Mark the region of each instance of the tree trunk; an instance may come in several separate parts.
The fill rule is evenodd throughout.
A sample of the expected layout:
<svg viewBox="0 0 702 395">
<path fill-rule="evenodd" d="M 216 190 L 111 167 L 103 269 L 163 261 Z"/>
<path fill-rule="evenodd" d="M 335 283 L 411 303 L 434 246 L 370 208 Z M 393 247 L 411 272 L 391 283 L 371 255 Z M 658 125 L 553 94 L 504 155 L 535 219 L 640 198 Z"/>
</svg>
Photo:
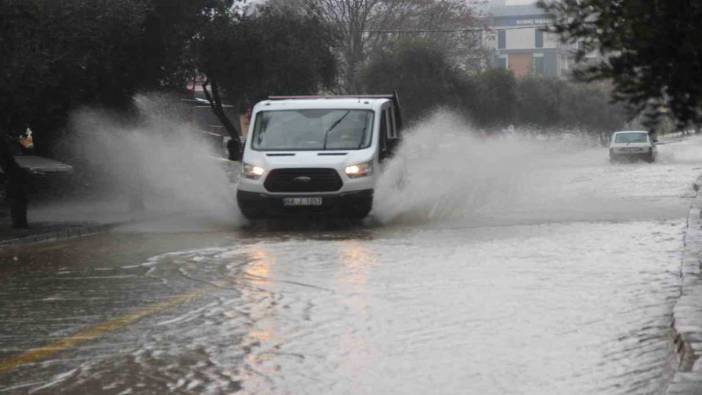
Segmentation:
<svg viewBox="0 0 702 395">
<path fill-rule="evenodd" d="M 8 137 L 3 134 L 0 137 L 0 166 L 5 174 L 6 190 L 6 198 L 10 207 L 10 214 L 13 228 L 24 228 L 28 227 L 27 215 L 28 199 L 26 187 L 27 181 L 27 172 L 18 165 L 14 158 L 10 145 L 11 144 Z"/>
<path fill-rule="evenodd" d="M 238 152 L 235 153 L 230 151 L 229 156 L 231 160 L 239 160 L 241 157 L 240 146 L 241 148 L 241 138 L 239 132 L 227 115 L 224 110 L 217 82 L 214 80 L 210 81 L 208 78 L 202 85 L 204 93 L 208 101 L 213 112 L 217 117 L 233 141 L 228 147 L 232 146 L 237 148 Z M 211 88 L 211 92 L 207 90 Z"/>
</svg>

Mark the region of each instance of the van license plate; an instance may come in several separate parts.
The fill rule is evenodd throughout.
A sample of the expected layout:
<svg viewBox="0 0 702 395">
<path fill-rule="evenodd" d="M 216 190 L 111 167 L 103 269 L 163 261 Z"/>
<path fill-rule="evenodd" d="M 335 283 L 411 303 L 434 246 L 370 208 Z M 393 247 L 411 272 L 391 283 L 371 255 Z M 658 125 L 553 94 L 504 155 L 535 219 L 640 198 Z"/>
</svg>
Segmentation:
<svg viewBox="0 0 702 395">
<path fill-rule="evenodd" d="M 322 197 L 289 197 L 287 198 L 283 198 L 283 206 L 322 206 Z"/>
</svg>

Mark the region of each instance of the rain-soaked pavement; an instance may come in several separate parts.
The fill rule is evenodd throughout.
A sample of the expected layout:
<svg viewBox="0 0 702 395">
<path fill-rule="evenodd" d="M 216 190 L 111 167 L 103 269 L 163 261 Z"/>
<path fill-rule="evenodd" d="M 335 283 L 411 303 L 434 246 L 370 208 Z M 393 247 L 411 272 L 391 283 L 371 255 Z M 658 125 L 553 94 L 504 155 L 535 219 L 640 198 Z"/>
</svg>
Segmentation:
<svg viewBox="0 0 702 395">
<path fill-rule="evenodd" d="M 331 227 L 213 225 L 175 232 L 133 227 L 82 239 L 0 250 L 0 393 L 252 393 L 301 394 L 354 393 L 589 394 L 662 393 L 675 367 L 671 328 L 671 308 L 679 293 L 680 252 L 692 181 L 702 170 L 702 138 L 662 144 L 658 163 L 609 164 L 602 148 L 577 149 L 539 164 L 538 169 L 510 180 L 509 193 L 526 199 L 506 199 L 497 204 L 434 206 L 416 215 L 394 215 L 390 221 Z M 456 201 L 444 193 L 436 201 Z"/>
</svg>

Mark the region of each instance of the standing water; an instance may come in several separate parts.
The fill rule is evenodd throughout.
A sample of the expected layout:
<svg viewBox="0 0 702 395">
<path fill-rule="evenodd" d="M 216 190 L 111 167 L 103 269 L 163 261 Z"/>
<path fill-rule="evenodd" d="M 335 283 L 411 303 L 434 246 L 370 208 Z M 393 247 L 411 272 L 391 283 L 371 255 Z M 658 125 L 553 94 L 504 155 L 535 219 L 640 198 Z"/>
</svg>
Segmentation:
<svg viewBox="0 0 702 395">
<path fill-rule="evenodd" d="M 702 169 L 702 139 L 667 140 L 656 163 L 609 164 L 606 150 L 574 134 L 558 138 L 510 136 L 479 138 L 448 113 L 439 113 L 414 129 L 389 168 L 371 220 L 366 227 L 334 231 L 257 232 L 244 229 L 234 237 L 229 231 L 212 232 L 218 245 L 153 255 L 147 260 L 118 263 L 120 270 L 139 274 L 140 281 L 151 282 L 150 298 L 161 292 L 197 292 L 198 296 L 188 303 L 139 322 L 90 346 L 94 349 L 117 343 L 108 357 L 70 359 L 91 352 L 82 348 L 52 366 L 67 366 L 42 384 L 47 392 L 260 393 L 325 394 L 329 393 L 616 394 L 653 394 L 663 392 L 675 365 L 671 329 L 671 307 L 679 293 L 680 252 L 692 181 Z M 169 234 L 140 234 L 140 245 L 156 245 Z"/>
</svg>

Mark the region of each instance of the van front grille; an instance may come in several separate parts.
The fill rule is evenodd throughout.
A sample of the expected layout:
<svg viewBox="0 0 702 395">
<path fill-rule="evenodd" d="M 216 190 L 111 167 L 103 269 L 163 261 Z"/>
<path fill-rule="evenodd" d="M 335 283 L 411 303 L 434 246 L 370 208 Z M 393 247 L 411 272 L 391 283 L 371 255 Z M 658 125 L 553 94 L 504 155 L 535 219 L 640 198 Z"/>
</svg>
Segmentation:
<svg viewBox="0 0 702 395">
<path fill-rule="evenodd" d="M 275 169 L 270 172 L 264 183 L 264 187 L 271 192 L 330 192 L 337 191 L 342 188 L 343 183 L 337 171 L 333 169 L 325 168 L 289 168 L 287 169 Z"/>
</svg>

